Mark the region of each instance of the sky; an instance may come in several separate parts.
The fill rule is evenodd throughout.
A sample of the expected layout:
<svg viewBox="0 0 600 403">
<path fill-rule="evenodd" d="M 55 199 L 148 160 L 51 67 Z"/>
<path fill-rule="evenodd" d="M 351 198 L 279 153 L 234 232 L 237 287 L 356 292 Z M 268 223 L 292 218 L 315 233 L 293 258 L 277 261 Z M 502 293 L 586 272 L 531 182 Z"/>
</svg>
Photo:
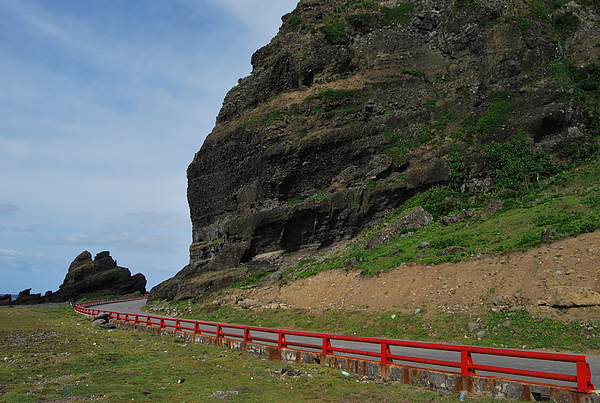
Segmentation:
<svg viewBox="0 0 600 403">
<path fill-rule="evenodd" d="M 150 288 L 178 273 L 189 261 L 188 247 L 191 242 L 191 225 L 186 195 L 186 169 L 212 128 L 227 91 L 251 72 L 250 60 L 252 53 L 269 42 L 281 25 L 281 16 L 293 10 L 299 0 L 0 0 L 0 293 L 16 293 L 30 287 L 33 294 L 59 290 L 71 262 L 85 249 L 93 254 L 108 250 L 119 265 L 146 276 Z"/>
</svg>

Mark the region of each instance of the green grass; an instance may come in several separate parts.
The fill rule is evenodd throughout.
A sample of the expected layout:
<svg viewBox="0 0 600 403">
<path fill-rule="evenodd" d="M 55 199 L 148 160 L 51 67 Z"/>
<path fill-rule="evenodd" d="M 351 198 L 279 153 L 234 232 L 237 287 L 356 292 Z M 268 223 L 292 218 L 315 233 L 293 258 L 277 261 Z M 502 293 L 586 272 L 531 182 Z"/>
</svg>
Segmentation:
<svg viewBox="0 0 600 403">
<path fill-rule="evenodd" d="M 292 364 L 302 374 L 296 377 L 281 375 L 282 368 L 290 364 L 260 360 L 218 346 L 185 344 L 180 340 L 139 332 L 92 328 L 90 320 L 76 315 L 70 307 L 51 308 L 37 307 L 1 307 L 0 312 L 0 391 L 3 402 L 80 401 L 88 400 L 114 402 L 146 401 L 183 402 L 214 401 L 209 396 L 218 391 L 235 391 L 240 393 L 222 399 L 229 402 L 310 402 L 456 402 L 457 395 L 444 396 L 407 385 L 342 376 L 338 370 L 318 365 Z M 499 402 L 499 399 L 481 398 L 479 402 Z"/>
</svg>

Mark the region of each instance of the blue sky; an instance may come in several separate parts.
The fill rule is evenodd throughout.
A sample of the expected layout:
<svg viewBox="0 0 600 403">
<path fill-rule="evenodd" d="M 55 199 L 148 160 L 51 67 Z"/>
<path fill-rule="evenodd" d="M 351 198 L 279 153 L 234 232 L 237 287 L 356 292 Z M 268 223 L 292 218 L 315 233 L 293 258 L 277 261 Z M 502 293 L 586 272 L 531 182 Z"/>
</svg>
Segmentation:
<svg viewBox="0 0 600 403">
<path fill-rule="evenodd" d="M 186 168 L 212 128 L 226 92 L 251 71 L 250 58 L 253 52 L 270 41 L 281 25 L 281 16 L 293 10 L 298 0 L 1 0 L 0 11 L 0 292 L 15 293 L 30 287 L 36 293 L 59 289 L 71 261 L 81 252 L 88 249 L 93 255 L 107 249 L 120 266 L 147 275 L 149 288 L 170 277 L 187 264 L 191 230 L 186 194 Z"/>
</svg>

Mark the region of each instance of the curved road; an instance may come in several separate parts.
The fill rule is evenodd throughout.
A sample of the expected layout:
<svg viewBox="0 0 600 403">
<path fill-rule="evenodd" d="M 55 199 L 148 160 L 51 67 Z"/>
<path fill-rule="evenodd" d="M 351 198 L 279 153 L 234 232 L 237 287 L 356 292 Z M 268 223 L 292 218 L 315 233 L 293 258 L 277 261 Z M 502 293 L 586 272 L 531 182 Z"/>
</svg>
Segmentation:
<svg viewBox="0 0 600 403">
<path fill-rule="evenodd" d="M 478 364 L 513 368 L 517 367 L 521 369 L 552 372 L 561 372 L 573 374 L 574 370 L 575 364 L 571 363 L 563 363 L 552 361 L 536 361 L 528 359 L 522 359 L 511 357 L 480 355 L 473 355 Z M 394 346 L 392 349 L 393 354 L 452 361 L 457 361 L 457 352 L 422 349 L 408 348 Z M 118 312 L 145 315 L 160 316 L 162 315 L 150 314 L 141 310 L 146 303 L 146 299 L 134 300 L 110 303 L 93 306 L 95 308 Z M 355 342 L 333 341 L 335 347 L 339 347 L 352 349 L 378 352 L 379 347 L 368 343 L 364 344 Z M 592 381 L 596 387 L 600 387 L 597 383 L 600 383 L 600 356 L 587 356 L 587 361 L 590 365 L 592 376 Z M 288 342 L 294 341 L 299 342 L 310 342 L 310 338 L 298 337 L 293 338 L 287 337 Z M 555 384 L 573 385 L 569 383 L 563 383 L 557 380 Z M 423 367 L 428 367 L 427 365 L 421 364 L 416 365 Z M 271 333 L 265 333 L 266 338 Z M 523 378 L 531 381 L 531 378 Z M 545 381 L 540 379 L 540 383 Z M 496 376 L 502 376 L 500 373 Z"/>
</svg>

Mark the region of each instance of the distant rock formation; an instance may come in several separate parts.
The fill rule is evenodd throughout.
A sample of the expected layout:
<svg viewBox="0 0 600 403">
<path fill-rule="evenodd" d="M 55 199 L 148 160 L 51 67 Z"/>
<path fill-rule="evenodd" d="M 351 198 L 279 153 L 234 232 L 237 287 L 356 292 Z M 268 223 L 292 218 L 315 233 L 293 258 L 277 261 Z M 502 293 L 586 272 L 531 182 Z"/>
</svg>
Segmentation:
<svg viewBox="0 0 600 403">
<path fill-rule="evenodd" d="M 85 251 L 78 255 L 70 265 L 66 276 L 58 291 L 46 295 L 47 302 L 53 302 L 74 301 L 83 298 L 87 295 L 101 293 L 121 295 L 136 293 L 146 293 L 146 279 L 144 275 L 139 273 L 132 276 L 128 268 L 117 266 L 117 262 L 111 257 L 109 251 L 104 251 L 97 254 L 93 260 L 90 251 Z"/>
<path fill-rule="evenodd" d="M 36 294 L 31 294 L 31 288 L 23 290 L 19 293 L 13 304 L 22 305 L 30 305 L 37 304 L 45 302 L 40 293 Z"/>
<path fill-rule="evenodd" d="M 90 251 L 84 251 L 75 258 L 68 268 L 68 272 L 62 284 L 57 292 L 47 291 L 43 296 L 39 294 L 31 294 L 31 288 L 21 291 L 13 302 L 11 294 L 0 295 L 0 306 L 15 305 L 32 305 L 36 304 L 75 301 L 91 296 L 102 294 L 111 295 L 125 295 L 137 293 L 145 294 L 147 281 L 144 275 L 139 273 L 132 276 L 128 268 L 117 266 L 117 262 L 113 260 L 108 251 L 104 251 L 97 254 L 93 260 Z"/>
</svg>

